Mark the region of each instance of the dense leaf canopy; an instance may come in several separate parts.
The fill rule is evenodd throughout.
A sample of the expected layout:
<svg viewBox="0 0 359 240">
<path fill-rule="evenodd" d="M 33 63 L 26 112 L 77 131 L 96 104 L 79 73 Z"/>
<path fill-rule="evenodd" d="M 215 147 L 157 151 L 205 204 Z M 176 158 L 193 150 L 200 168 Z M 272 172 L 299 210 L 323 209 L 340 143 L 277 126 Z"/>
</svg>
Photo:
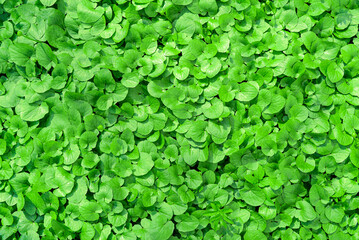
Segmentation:
<svg viewBox="0 0 359 240">
<path fill-rule="evenodd" d="M 50 0 L 0 0 L 0 238 L 27 240 L 79 239 L 84 240 L 169 240 L 183 239 L 263 240 L 267 239 L 298 240 L 320 239 L 341 240 L 359 239 L 359 186 L 358 182 L 359 170 L 359 42 L 358 38 L 359 4 L 356 0 Z"/>
</svg>

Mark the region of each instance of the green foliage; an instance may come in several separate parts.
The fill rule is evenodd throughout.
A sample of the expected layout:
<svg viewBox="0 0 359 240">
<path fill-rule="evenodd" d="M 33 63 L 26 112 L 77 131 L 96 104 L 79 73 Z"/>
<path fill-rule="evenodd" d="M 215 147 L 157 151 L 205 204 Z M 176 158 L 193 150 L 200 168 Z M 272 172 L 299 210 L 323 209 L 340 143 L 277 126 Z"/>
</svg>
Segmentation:
<svg viewBox="0 0 359 240">
<path fill-rule="evenodd" d="M 157 0 L 0 0 L 0 240 L 14 239 L 147 240 L 203 240 L 328 239 L 358 239 L 359 177 L 359 44 L 358 38 L 359 4 L 357 0 Z"/>
</svg>

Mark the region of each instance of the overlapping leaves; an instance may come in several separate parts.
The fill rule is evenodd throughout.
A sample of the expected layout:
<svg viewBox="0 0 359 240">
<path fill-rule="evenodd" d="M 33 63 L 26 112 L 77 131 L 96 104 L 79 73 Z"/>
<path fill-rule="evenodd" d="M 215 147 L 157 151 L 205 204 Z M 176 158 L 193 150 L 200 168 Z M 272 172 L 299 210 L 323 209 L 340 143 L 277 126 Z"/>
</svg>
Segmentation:
<svg viewBox="0 0 359 240">
<path fill-rule="evenodd" d="M 358 239 L 358 187 L 359 148 L 357 134 L 359 127 L 358 97 L 359 53 L 358 43 L 359 6 L 356 1 L 279 0 L 273 1 L 245 0 L 238 1 L 188 0 L 157 1 L 147 0 L 79 1 L 61 0 L 0 0 L 0 235 L 2 239 L 241 239 L 249 240 L 276 239 Z"/>
</svg>

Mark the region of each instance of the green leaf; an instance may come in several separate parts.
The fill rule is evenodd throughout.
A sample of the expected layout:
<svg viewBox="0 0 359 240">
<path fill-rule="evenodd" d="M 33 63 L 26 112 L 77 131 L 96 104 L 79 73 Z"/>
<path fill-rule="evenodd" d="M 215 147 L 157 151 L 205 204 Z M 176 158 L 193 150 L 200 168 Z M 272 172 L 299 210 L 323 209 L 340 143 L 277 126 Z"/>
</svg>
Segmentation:
<svg viewBox="0 0 359 240">
<path fill-rule="evenodd" d="M 28 180 L 29 176 L 27 173 L 23 172 L 23 173 L 16 174 L 16 176 L 15 176 L 9 180 L 9 182 L 12 187 L 15 191 L 15 192 L 20 193 L 24 191 L 29 188 L 29 184 Z"/>
<path fill-rule="evenodd" d="M 183 6 L 191 4 L 193 0 L 175 0 L 172 2 L 176 5 L 183 5 Z"/>
<path fill-rule="evenodd" d="M 182 221 L 180 222 L 176 225 L 176 227 L 180 232 L 189 232 L 193 231 L 197 228 L 200 223 L 198 219 L 196 217 L 192 216 L 186 216 L 180 220 Z"/>
<path fill-rule="evenodd" d="M 47 113 L 49 112 L 49 108 L 46 102 L 43 102 L 39 104 L 30 104 L 24 101 L 22 101 L 16 106 L 15 110 L 16 114 L 19 114 L 22 120 L 27 121 L 34 122 L 32 121 L 37 121 L 44 118 Z"/>
<path fill-rule="evenodd" d="M 232 91 L 231 90 L 230 86 L 226 85 L 222 85 L 220 89 L 219 90 L 219 94 L 218 92 L 219 97 L 221 100 L 221 101 L 225 102 L 229 102 L 233 100 L 235 96 L 235 93 Z"/>
<path fill-rule="evenodd" d="M 130 73 L 125 73 L 122 78 L 121 82 L 125 87 L 129 88 L 133 88 L 137 86 L 139 84 L 140 80 L 138 74 L 137 74 L 134 72 Z"/>
<path fill-rule="evenodd" d="M 255 82 L 244 82 L 246 83 L 241 83 L 239 87 L 239 91 L 236 95 L 236 99 L 240 100 L 238 101 L 243 101 L 245 102 L 250 101 L 256 98 L 259 92 L 259 87 L 257 83 Z"/>
<path fill-rule="evenodd" d="M 315 160 L 312 158 L 311 157 L 307 158 L 303 155 L 299 155 L 296 159 L 296 164 L 299 170 L 305 173 L 308 173 L 314 170 L 315 168 Z"/>
<path fill-rule="evenodd" d="M 111 148 L 111 152 L 116 156 L 118 156 L 126 153 L 128 148 L 128 147 L 127 143 L 123 140 L 118 138 L 114 138 L 111 143 L 110 148 Z"/>
<path fill-rule="evenodd" d="M 44 150 L 44 151 L 48 156 L 53 157 L 59 156 L 61 153 L 61 151 L 62 147 L 60 143 L 56 141 L 51 140 L 46 142 L 45 142 L 43 146 Z"/>
<path fill-rule="evenodd" d="M 195 198 L 194 193 L 189 189 L 188 188 L 186 185 L 183 185 L 177 189 L 180 200 L 184 203 L 187 203 L 192 202 Z"/>
<path fill-rule="evenodd" d="M 15 43 L 15 44 L 10 46 L 9 50 L 10 56 L 10 60 L 16 64 L 20 66 L 25 66 L 32 56 L 34 52 L 34 48 L 31 46 L 27 44 L 23 43 Z"/>
<path fill-rule="evenodd" d="M 46 205 L 43 199 L 40 195 L 40 194 L 33 190 L 26 194 L 26 197 L 34 204 L 41 214 L 43 214 L 46 209 Z"/>
<path fill-rule="evenodd" d="M 317 216 L 317 214 L 311 204 L 304 200 L 296 203 L 296 207 L 299 208 L 299 220 L 305 222 L 309 221 L 313 221 Z"/>
<path fill-rule="evenodd" d="M 257 230 L 248 230 L 250 231 L 246 231 L 244 235 L 244 240 L 266 240 L 267 238 L 261 231 Z"/>
<path fill-rule="evenodd" d="M 231 130 L 230 123 L 226 120 L 223 121 L 219 123 L 213 121 L 209 121 L 208 123 L 208 127 L 206 128 L 207 132 L 211 135 L 213 141 L 217 144 L 221 144 L 226 141 Z"/>
<path fill-rule="evenodd" d="M 275 114 L 281 111 L 285 105 L 285 98 L 283 96 L 279 95 L 275 95 L 271 97 L 270 105 L 262 112 L 265 114 Z"/>
<path fill-rule="evenodd" d="M 101 89 L 106 89 L 106 91 L 111 92 L 113 92 L 114 91 L 116 86 L 115 81 L 111 73 L 108 69 L 102 69 L 95 74 L 94 82 L 97 87 Z"/>
<path fill-rule="evenodd" d="M 244 201 L 248 204 L 252 206 L 259 206 L 263 204 L 266 198 L 266 196 L 264 192 L 259 188 L 257 187 L 253 187 L 253 188 L 246 190 L 241 190 L 240 193 L 241 196 Z"/>
<path fill-rule="evenodd" d="M 327 76 L 332 83 L 336 83 L 340 81 L 343 77 L 344 76 L 344 72 L 343 69 L 334 62 L 333 62 L 328 66 L 327 71 Z"/>
<path fill-rule="evenodd" d="M 45 173 L 45 181 L 48 186 L 52 188 L 59 188 L 55 190 L 57 192 L 59 196 L 65 196 L 71 192 L 74 186 L 74 181 L 73 176 L 62 168 L 56 168 L 48 167 L 47 171 Z"/>
<path fill-rule="evenodd" d="M 263 152 L 265 155 L 270 157 L 274 155 L 277 151 L 277 146 L 276 142 L 269 138 L 265 138 L 261 143 L 261 148 Z"/>
<path fill-rule="evenodd" d="M 93 239 L 93 236 L 94 238 L 96 232 L 95 231 L 95 230 L 92 225 L 93 224 L 87 223 L 89 222 L 84 222 L 84 223 L 81 229 L 81 233 L 80 236 L 81 240 L 89 239 Z"/>
<path fill-rule="evenodd" d="M 87 131 L 91 131 L 96 130 L 100 127 L 104 127 L 106 124 L 105 120 L 100 116 L 96 115 L 89 115 L 84 118 L 85 128 Z"/>
<path fill-rule="evenodd" d="M 80 147 L 82 148 L 86 148 L 90 150 L 96 147 L 97 141 L 97 135 L 93 132 L 85 131 L 81 136 L 79 140 Z"/>
<path fill-rule="evenodd" d="M 79 20 L 83 22 L 84 23 L 93 23 L 97 21 L 104 13 L 104 9 L 101 7 L 94 8 L 94 5 L 90 2 L 86 0 L 82 0 L 80 4 L 77 5 L 77 12 Z"/>
<path fill-rule="evenodd" d="M 52 62 L 57 63 L 57 59 L 55 54 L 54 54 L 52 50 L 47 44 L 42 43 L 37 45 L 36 46 L 36 57 L 40 65 L 47 69 L 48 69 L 52 66 L 51 65 Z"/>
<path fill-rule="evenodd" d="M 64 224 L 61 223 L 55 220 L 52 220 L 51 223 L 52 228 L 56 235 L 63 238 L 66 238 L 71 235 L 71 229 Z"/>
<path fill-rule="evenodd" d="M 200 0 L 199 2 L 199 6 L 202 10 L 207 12 L 211 14 L 215 14 L 218 10 L 218 7 L 216 1 L 210 0 L 208 1 L 204 0 Z"/>
<path fill-rule="evenodd" d="M 70 148 L 64 151 L 64 163 L 68 165 L 72 164 L 77 160 L 80 155 L 80 151 L 78 146 L 74 144 L 70 145 Z"/>
<path fill-rule="evenodd" d="M 310 203 L 314 206 L 320 205 L 320 203 L 325 204 L 329 202 L 329 195 L 327 191 L 322 187 L 320 185 L 314 184 L 311 188 L 309 192 L 309 195 Z"/>
<path fill-rule="evenodd" d="M 329 207 L 325 209 L 325 216 L 331 221 L 335 223 L 340 223 L 345 215 L 345 213 L 343 209 L 338 207 Z"/>
<path fill-rule="evenodd" d="M 207 108 L 203 109 L 204 116 L 208 117 L 206 118 L 214 119 L 218 118 L 222 115 L 224 108 L 223 104 L 218 98 L 214 98 L 211 102 L 211 106 L 210 106 Z"/>
<path fill-rule="evenodd" d="M 350 155 L 350 160 L 353 165 L 359 168 L 359 149 L 357 148 L 353 145 L 352 144 Z"/>
<path fill-rule="evenodd" d="M 119 227 L 125 224 L 127 219 L 127 215 L 128 215 L 126 211 L 123 211 L 119 214 L 117 214 L 108 216 L 108 218 L 110 222 L 113 226 Z"/>
<path fill-rule="evenodd" d="M 192 189 L 197 189 L 203 182 L 202 176 L 201 173 L 194 170 L 190 170 L 186 172 L 186 182 L 188 187 Z"/>
<path fill-rule="evenodd" d="M 179 80 L 181 80 L 181 81 L 186 79 L 189 75 L 190 69 L 186 67 L 180 68 L 182 67 L 176 66 L 173 71 L 174 76 Z"/>
<path fill-rule="evenodd" d="M 336 29 L 341 30 L 343 30 L 348 27 L 351 22 L 351 15 L 348 13 L 340 13 L 336 15 L 335 18 Z"/>
<path fill-rule="evenodd" d="M 289 110 L 290 116 L 296 119 L 301 122 L 304 122 L 308 117 L 308 113 L 309 113 L 307 108 L 301 105 L 295 105 Z"/>
<path fill-rule="evenodd" d="M 186 13 L 179 17 L 175 24 L 175 29 L 179 32 L 186 34 L 190 37 L 194 34 L 198 26 L 196 25 L 199 24 L 196 15 L 190 13 Z"/>
<path fill-rule="evenodd" d="M 173 232 L 174 228 L 174 224 L 170 221 L 168 221 L 166 217 L 163 215 L 159 214 L 153 217 L 149 227 L 147 230 L 149 235 L 146 235 L 148 236 L 144 239 L 169 239 Z"/>
<path fill-rule="evenodd" d="M 201 70 L 206 73 L 206 76 L 210 78 L 212 78 L 216 76 L 220 71 L 222 67 L 221 63 L 219 59 L 215 57 L 216 58 L 211 58 L 213 59 L 203 61 L 201 65 Z"/>
<path fill-rule="evenodd" d="M 49 7 L 55 4 L 57 0 L 40 0 L 43 5 Z"/>
<path fill-rule="evenodd" d="M 137 176 L 142 176 L 146 174 L 151 170 L 154 165 L 154 163 L 150 154 L 143 152 L 140 153 L 140 158 L 136 166 L 135 167 L 134 175 Z"/>
<path fill-rule="evenodd" d="M 12 214 L 11 216 L 11 211 L 9 209 L 2 207 L 0 207 L 0 215 L 2 219 L 1 222 L 3 226 L 7 226 L 12 225 L 12 224 L 14 220 Z"/>
<path fill-rule="evenodd" d="M 99 110 L 105 111 L 107 110 L 112 106 L 113 102 L 113 97 L 110 95 L 103 95 L 97 100 L 96 105 Z"/>
<path fill-rule="evenodd" d="M 4 139 L 0 139 L 0 155 L 3 155 L 6 151 L 6 146 L 7 144 L 5 140 Z"/>
<path fill-rule="evenodd" d="M 142 40 L 140 49 L 144 52 L 149 55 L 152 55 L 157 49 L 157 43 L 156 39 L 150 36 Z"/>
<path fill-rule="evenodd" d="M 101 207 L 98 203 L 89 201 L 84 201 L 80 203 L 79 207 L 79 211 L 81 219 L 87 221 L 94 222 L 92 221 L 97 221 L 99 218 L 99 213 L 103 212 Z"/>
<path fill-rule="evenodd" d="M 222 14 L 221 16 L 220 14 L 219 20 L 219 24 L 220 28 L 224 31 L 229 31 L 234 24 L 235 22 L 233 16 L 230 14 Z"/>
<path fill-rule="evenodd" d="M 207 122 L 203 121 L 194 121 L 190 126 L 187 133 L 184 135 L 188 138 L 190 138 L 198 142 L 202 142 L 206 141 L 207 137 L 207 134 L 205 130 L 207 126 Z"/>
<path fill-rule="evenodd" d="M 93 168 L 97 165 L 100 160 L 98 155 L 97 155 L 92 152 L 88 152 L 83 154 L 83 158 L 81 163 L 81 167 L 82 166 L 86 168 L 90 168 L 89 169 Z"/>
</svg>

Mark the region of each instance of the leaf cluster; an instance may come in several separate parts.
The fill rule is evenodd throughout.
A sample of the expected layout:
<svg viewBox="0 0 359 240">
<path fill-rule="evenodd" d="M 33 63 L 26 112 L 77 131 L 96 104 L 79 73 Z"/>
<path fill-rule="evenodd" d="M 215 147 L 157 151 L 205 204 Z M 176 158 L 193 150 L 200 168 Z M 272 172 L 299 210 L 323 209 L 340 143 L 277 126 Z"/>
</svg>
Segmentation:
<svg viewBox="0 0 359 240">
<path fill-rule="evenodd" d="M 11 239 L 151 240 L 202 239 L 208 240 L 323 239 L 338 240 L 359 239 L 358 222 L 359 194 L 359 141 L 357 135 L 359 128 L 359 43 L 358 39 L 359 3 L 355 0 L 164 0 L 0 0 L 0 239 Z"/>
</svg>

